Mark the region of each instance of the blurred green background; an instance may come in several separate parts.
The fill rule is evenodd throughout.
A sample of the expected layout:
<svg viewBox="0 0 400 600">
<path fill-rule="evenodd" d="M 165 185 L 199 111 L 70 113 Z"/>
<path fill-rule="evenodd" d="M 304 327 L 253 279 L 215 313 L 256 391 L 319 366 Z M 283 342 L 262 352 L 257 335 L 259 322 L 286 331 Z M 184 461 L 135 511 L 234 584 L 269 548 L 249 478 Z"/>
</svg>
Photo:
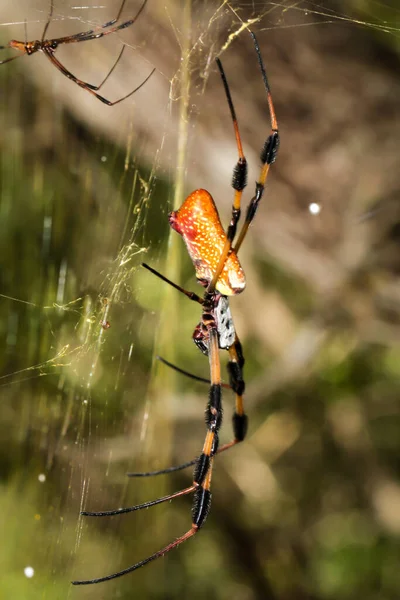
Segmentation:
<svg viewBox="0 0 400 600">
<path fill-rule="evenodd" d="M 42 53 L 0 66 L 0 312 L 1 410 L 0 429 L 1 599 L 121 598 L 185 598 L 217 600 L 398 599 L 400 590 L 400 412 L 398 398 L 400 379 L 400 203 L 399 135 L 400 131 L 399 5 L 395 2 L 295 2 L 149 1 L 138 22 L 123 32 L 98 40 L 59 48 L 57 56 L 76 76 L 95 84 L 104 77 L 125 42 L 125 55 L 102 92 L 111 101 L 133 90 L 155 66 L 158 71 L 135 96 L 111 109 L 58 73 Z M 190 460 L 198 454 L 204 441 L 207 386 L 185 379 L 155 361 L 157 353 L 198 375 L 208 378 L 208 363 L 190 340 L 200 310 L 139 266 L 143 259 L 187 288 L 199 291 L 182 240 L 169 230 L 167 213 L 196 187 L 206 187 L 213 195 L 226 224 L 232 199 L 230 181 L 237 154 L 229 114 L 214 60 L 220 54 L 230 83 L 250 169 L 245 204 L 250 199 L 259 168 L 258 153 L 269 131 L 269 119 L 254 50 L 242 22 L 248 21 L 256 32 L 269 76 L 282 135 L 281 152 L 269 176 L 267 192 L 240 255 L 247 277 L 247 290 L 230 303 L 246 355 L 246 408 L 250 421 L 247 441 L 216 460 L 211 513 L 202 532 L 185 545 L 134 574 L 97 586 L 73 588 L 70 580 L 99 577 L 123 569 L 166 545 L 191 527 L 190 498 L 183 498 L 139 513 L 104 519 L 81 518 L 78 511 L 110 509 L 143 502 L 191 484 L 191 470 L 167 477 L 129 481 L 125 472 L 156 469 Z M 6 0 L 0 6 L 0 44 L 25 37 L 24 19 L 29 40 L 40 38 L 50 5 L 44 0 L 17 3 Z M 56 0 L 48 37 L 72 34 L 112 19 L 120 6 L 117 0 L 82 7 Z M 229 441 L 233 394 L 224 392 L 225 416 L 221 439 Z M 127 0 L 122 19 L 136 13 L 139 3 Z M 320 214 L 311 215 L 310 203 L 319 204 Z M 12 50 L 1 50 L 1 59 L 12 56 Z"/>
</svg>

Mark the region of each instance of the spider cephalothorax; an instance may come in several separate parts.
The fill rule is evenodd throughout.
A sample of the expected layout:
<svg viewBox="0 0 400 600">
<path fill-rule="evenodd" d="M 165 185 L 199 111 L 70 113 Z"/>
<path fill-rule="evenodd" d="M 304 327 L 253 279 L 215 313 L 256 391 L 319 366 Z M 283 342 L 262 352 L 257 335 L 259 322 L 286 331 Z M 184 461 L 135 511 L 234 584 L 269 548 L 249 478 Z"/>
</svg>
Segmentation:
<svg viewBox="0 0 400 600">
<path fill-rule="evenodd" d="M 208 298 L 204 298 L 203 311 L 203 318 L 196 327 L 193 334 L 193 339 L 198 348 L 208 357 L 209 351 L 209 329 L 204 321 L 208 322 L 212 319 L 214 319 L 218 334 L 218 344 L 220 349 L 228 349 L 235 343 L 236 332 L 232 315 L 230 310 L 228 298 L 220 294 L 215 294 Z"/>
</svg>

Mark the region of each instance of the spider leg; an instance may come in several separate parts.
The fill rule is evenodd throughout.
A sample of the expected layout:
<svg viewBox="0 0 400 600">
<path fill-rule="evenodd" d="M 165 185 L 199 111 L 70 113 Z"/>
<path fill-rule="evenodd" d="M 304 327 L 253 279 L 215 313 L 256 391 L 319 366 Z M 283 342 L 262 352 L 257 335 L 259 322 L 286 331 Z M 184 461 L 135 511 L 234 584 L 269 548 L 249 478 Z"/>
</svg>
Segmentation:
<svg viewBox="0 0 400 600">
<path fill-rule="evenodd" d="M 189 461 L 176 466 L 168 467 L 164 469 L 155 471 L 145 472 L 133 472 L 127 473 L 127 477 L 148 477 L 167 474 L 178 471 L 183 470 L 191 466 L 194 466 L 198 460 L 198 456 L 196 458 Z"/>
<path fill-rule="evenodd" d="M 231 115 L 239 158 L 233 170 L 232 182 L 232 186 L 235 191 L 232 209 L 231 220 L 227 230 L 227 238 L 215 273 L 208 289 L 210 291 L 214 291 L 216 284 L 225 265 L 228 256 L 230 252 L 233 240 L 236 234 L 237 224 L 240 218 L 241 210 L 241 200 L 243 191 L 247 184 L 247 174 L 248 168 L 242 145 L 238 122 L 227 79 L 221 62 L 217 57 L 216 62 L 219 69 Z"/>
<path fill-rule="evenodd" d="M 70 582 L 74 585 L 87 585 L 99 583 L 111 580 L 132 572 L 154 560 L 163 556 L 170 551 L 178 546 L 197 533 L 199 527 L 192 526 L 192 528 L 173 542 L 154 554 L 130 567 L 119 572 L 100 578 L 89 580 L 79 580 Z"/>
<path fill-rule="evenodd" d="M 256 183 L 256 188 L 255 193 L 247 208 L 246 216 L 234 247 L 235 252 L 237 253 L 247 233 L 249 226 L 255 215 L 260 201 L 264 192 L 267 178 L 271 164 L 275 162 L 279 146 L 279 131 L 269 84 L 264 64 L 261 55 L 258 43 L 254 33 L 251 32 L 265 89 L 267 94 L 267 101 L 271 124 L 271 132 L 264 144 L 260 156 L 262 164 L 259 177 Z"/>
<path fill-rule="evenodd" d="M 230 380 L 230 387 L 234 390 L 236 398 L 235 403 L 235 410 L 232 418 L 232 422 L 234 437 L 232 441 L 220 447 L 218 452 L 222 452 L 232 447 L 238 443 L 243 441 L 247 433 L 248 423 L 248 418 L 244 411 L 243 396 L 245 389 L 245 383 L 243 377 L 243 372 L 244 360 L 241 343 L 236 334 L 235 342 L 228 350 L 230 358 L 227 367 Z"/>
<path fill-rule="evenodd" d="M 62 44 L 77 43 L 94 39 L 97 39 L 124 29 L 132 25 L 138 18 L 144 9 L 147 2 L 147 0 L 144 1 L 135 16 L 120 24 L 114 27 L 111 27 L 113 25 L 119 20 L 126 0 L 123 0 L 122 4 L 116 17 L 110 21 L 104 24 L 87 31 L 78 33 L 70 36 L 61 37 L 54 40 L 58 45 Z M 107 31 L 101 31 L 110 27 Z"/>
<path fill-rule="evenodd" d="M 196 489 L 195 484 L 189 487 L 169 495 L 131 507 L 123 508 L 107 511 L 99 511 L 95 512 L 91 511 L 81 511 L 80 515 L 85 516 L 99 517 L 108 516 L 113 516 L 133 512 L 169 501 L 175 498 L 190 494 Z"/>
<path fill-rule="evenodd" d="M 203 300 L 201 297 L 194 293 L 186 290 L 180 286 L 176 284 L 154 269 L 145 263 L 142 263 L 142 266 L 158 277 L 162 280 L 170 285 L 182 293 L 186 295 L 189 299 L 199 303 L 203 305 Z"/>
<path fill-rule="evenodd" d="M 101 83 L 97 86 L 91 84 L 86 82 L 83 82 L 87 88 L 96 91 L 100 90 L 101 88 L 109 78 L 115 69 L 121 58 L 125 50 L 126 46 L 124 44 L 123 46 L 118 57 L 109 71 Z"/>
<path fill-rule="evenodd" d="M 121 102 L 131 96 L 141 88 L 149 79 L 155 70 L 154 68 L 151 72 L 141 84 L 128 94 L 117 100 L 112 102 L 100 95 L 96 93 L 91 85 L 79 79 L 64 67 L 60 61 L 55 57 L 54 52 L 50 48 L 44 47 L 43 51 L 56 68 L 61 72 L 68 78 L 87 91 L 93 95 L 99 100 L 109 106 L 113 106 Z M 114 70 L 115 64 L 113 68 Z"/>
<path fill-rule="evenodd" d="M 51 21 L 53 15 L 54 5 L 53 0 L 50 0 L 50 7 L 48 17 L 45 26 L 43 30 L 41 41 L 43 43 L 46 37 L 46 34 Z"/>
<path fill-rule="evenodd" d="M 19 54 L 17 55 L 4 60 L 0 61 L 0 65 L 3 64 L 7 63 L 21 57 L 22 56 L 24 56 L 24 52 L 23 54 Z M 4 46 L 0 46 L 0 50 L 5 48 Z"/>
<path fill-rule="evenodd" d="M 187 371 L 168 361 L 164 358 L 158 355 L 155 358 L 170 368 L 189 378 L 202 383 L 206 383 L 211 384 L 210 379 L 196 375 Z M 231 389 L 230 385 L 225 383 L 221 383 L 221 387 L 227 389 Z"/>
</svg>

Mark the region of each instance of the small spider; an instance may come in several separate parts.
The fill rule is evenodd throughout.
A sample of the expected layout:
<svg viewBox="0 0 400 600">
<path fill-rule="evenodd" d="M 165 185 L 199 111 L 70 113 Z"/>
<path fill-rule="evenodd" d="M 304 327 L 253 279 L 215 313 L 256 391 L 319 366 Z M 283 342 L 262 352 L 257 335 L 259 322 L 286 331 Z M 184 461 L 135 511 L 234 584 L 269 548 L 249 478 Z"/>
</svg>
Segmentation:
<svg viewBox="0 0 400 600">
<path fill-rule="evenodd" d="M 275 161 L 279 145 L 278 125 L 265 69 L 256 37 L 251 32 L 266 93 L 271 125 L 271 131 L 263 146 L 260 156 L 262 164 L 260 174 L 255 186 L 255 193 L 248 206 L 244 222 L 234 244 L 238 222 L 240 218 L 242 194 L 247 182 L 247 163 L 244 154 L 237 120 L 226 77 L 220 59 L 216 61 L 219 69 L 232 119 L 239 157 L 233 172 L 232 186 L 235 190 L 230 223 L 225 233 L 212 197 L 205 189 L 198 189 L 188 196 L 179 210 L 169 213 L 170 226 L 183 237 L 196 272 L 196 277 L 205 290 L 203 297 L 182 288 L 144 263 L 144 267 L 202 307 L 201 321 L 195 329 L 193 336 L 194 342 L 209 359 L 210 371 L 210 387 L 205 419 L 207 431 L 201 454 L 197 459 L 179 466 L 149 473 L 132 473 L 131 476 L 144 476 L 168 473 L 195 464 L 192 485 L 175 493 L 133 507 L 101 512 L 81 512 L 85 516 L 109 516 L 131 512 L 169 501 L 175 498 L 193 493 L 192 522 L 190 529 L 168 545 L 141 561 L 119 572 L 96 579 L 73 581 L 74 586 L 104 582 L 134 571 L 167 553 L 195 535 L 203 525 L 209 512 L 211 501 L 211 481 L 214 458 L 218 454 L 244 440 L 247 429 L 247 417 L 244 411 L 243 400 L 245 385 L 243 377 L 244 359 L 241 346 L 230 311 L 228 298 L 242 292 L 245 287 L 245 276 L 238 258 L 238 253 L 263 195 L 270 166 Z M 228 369 L 230 385 L 236 396 L 236 403 L 233 418 L 234 439 L 219 448 L 219 431 L 222 421 L 222 387 L 219 349 L 227 350 L 229 354 Z M 197 378 L 161 359 L 166 364 L 187 375 Z"/>
<path fill-rule="evenodd" d="M 119 20 L 126 1 L 127 0 L 123 0 L 117 15 L 115 18 L 105 24 L 84 32 L 63 37 L 51 39 L 46 39 L 46 34 L 53 15 L 54 5 L 54 0 L 51 0 L 49 15 L 42 34 L 41 40 L 25 41 L 12 40 L 5 46 L 0 46 L 0 50 L 10 48 L 17 50 L 21 54 L 0 61 L 0 65 L 14 60 L 24 55 L 31 55 L 39 51 L 43 52 L 57 69 L 68 78 L 93 95 L 102 102 L 109 106 L 113 106 L 128 98 L 141 88 L 149 79 L 156 69 L 153 69 L 146 79 L 130 93 L 117 100 L 112 102 L 97 93 L 108 79 L 116 67 L 120 60 L 125 49 L 124 45 L 116 61 L 102 82 L 97 86 L 88 83 L 81 80 L 74 75 L 55 57 L 55 53 L 58 47 L 63 44 L 77 43 L 97 39 L 128 27 L 136 21 L 146 5 L 147 0 L 144 0 L 136 16 L 118 25 L 114 24 Z"/>
</svg>

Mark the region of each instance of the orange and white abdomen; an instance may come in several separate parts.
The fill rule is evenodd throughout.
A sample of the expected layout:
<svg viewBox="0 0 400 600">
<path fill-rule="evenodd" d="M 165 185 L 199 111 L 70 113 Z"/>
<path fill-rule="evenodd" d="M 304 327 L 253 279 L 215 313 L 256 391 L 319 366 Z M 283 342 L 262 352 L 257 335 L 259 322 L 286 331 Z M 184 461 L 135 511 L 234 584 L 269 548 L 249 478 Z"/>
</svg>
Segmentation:
<svg viewBox="0 0 400 600">
<path fill-rule="evenodd" d="M 223 228 L 212 196 L 205 189 L 198 189 L 190 194 L 179 209 L 169 214 L 169 223 L 173 229 L 182 235 L 195 268 L 197 278 L 204 285 L 209 285 L 217 268 L 227 237 Z M 232 249 L 216 284 L 216 289 L 225 296 L 234 295 L 243 291 L 246 285 L 244 273 L 236 253 Z"/>
</svg>

